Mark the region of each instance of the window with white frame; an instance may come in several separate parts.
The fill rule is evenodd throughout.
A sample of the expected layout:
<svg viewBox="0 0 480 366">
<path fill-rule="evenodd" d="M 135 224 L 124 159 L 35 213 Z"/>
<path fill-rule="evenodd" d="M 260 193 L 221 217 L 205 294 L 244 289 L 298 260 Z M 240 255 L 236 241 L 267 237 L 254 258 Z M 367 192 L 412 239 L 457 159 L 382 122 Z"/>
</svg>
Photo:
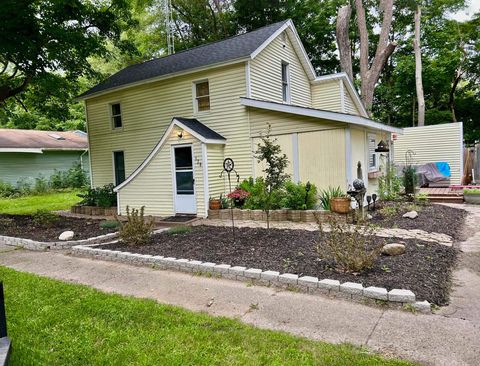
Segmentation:
<svg viewBox="0 0 480 366">
<path fill-rule="evenodd" d="M 116 102 L 117 103 L 112 103 L 110 104 L 111 112 L 111 124 L 113 129 L 122 128 L 123 125 L 122 122 L 121 108 L 120 103 Z"/>
<path fill-rule="evenodd" d="M 291 103 L 290 102 L 290 92 L 289 71 L 289 64 L 285 62 L 282 61 L 281 66 L 282 87 L 282 96 L 283 102 Z"/>
<path fill-rule="evenodd" d="M 379 166 L 378 161 L 378 155 L 375 151 L 376 147 L 377 147 L 376 140 L 376 135 L 374 134 L 368 134 L 367 138 L 368 142 L 368 170 L 369 172 L 373 172 L 378 171 Z"/>
<path fill-rule="evenodd" d="M 195 108 L 196 112 L 199 112 L 211 110 L 210 109 L 209 83 L 207 79 L 204 81 L 196 82 L 195 85 Z"/>
</svg>

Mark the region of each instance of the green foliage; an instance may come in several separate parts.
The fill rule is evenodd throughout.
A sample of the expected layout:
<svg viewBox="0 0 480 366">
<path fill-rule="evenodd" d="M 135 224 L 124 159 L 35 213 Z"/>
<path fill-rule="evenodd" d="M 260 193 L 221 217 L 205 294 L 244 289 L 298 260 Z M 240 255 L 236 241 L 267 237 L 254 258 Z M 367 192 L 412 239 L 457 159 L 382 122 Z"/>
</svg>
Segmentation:
<svg viewBox="0 0 480 366">
<path fill-rule="evenodd" d="M 79 191 L 68 191 L 64 192 L 57 192 L 40 195 L 36 195 L 5 198 L 0 198 L 0 213 L 6 214 L 25 215 L 31 215 L 40 209 L 47 210 L 67 210 L 73 205 L 77 204 L 80 199 L 77 195 Z"/>
<path fill-rule="evenodd" d="M 270 207 L 270 209 L 278 209 L 282 207 L 282 201 L 285 196 L 284 190 L 281 188 L 273 190 L 268 195 L 264 177 L 259 177 L 254 180 L 251 176 L 250 178 L 243 181 L 238 187 L 242 189 L 250 193 L 250 194 L 245 201 L 243 208 L 248 209 L 264 209 L 267 199 Z"/>
<path fill-rule="evenodd" d="M 238 320 L 213 316 L 200 312 L 194 312 L 148 299 L 103 292 L 87 286 L 64 282 L 0 267 L 0 277 L 4 283 L 9 335 L 14 342 L 14 348 L 10 358 L 10 365 L 53 365 L 64 366 L 107 365 L 232 365 L 282 365 L 287 366 L 306 365 L 407 366 L 412 364 L 407 361 L 385 358 L 349 344 L 329 344 L 291 335 L 285 332 L 266 330 L 248 325 Z M 141 285 L 149 288 L 148 282 Z"/>
<path fill-rule="evenodd" d="M 345 197 L 347 196 L 345 192 L 344 193 L 340 187 L 328 187 L 327 189 L 323 190 L 320 191 L 320 200 L 322 209 L 329 211 L 331 210 L 330 201 L 332 198 L 336 198 Z"/>
<path fill-rule="evenodd" d="M 115 229 L 119 227 L 120 225 L 119 221 L 115 220 L 106 220 L 101 222 L 100 221 L 99 227 L 103 229 Z"/>
<path fill-rule="evenodd" d="M 14 196 L 16 192 L 15 187 L 11 184 L 7 182 L 0 180 L 0 197 L 10 197 Z"/>
<path fill-rule="evenodd" d="M 127 217 L 127 221 L 123 222 L 119 221 L 120 225 L 119 235 L 120 239 L 128 245 L 135 246 L 139 246 L 147 244 L 150 242 L 154 226 L 154 219 L 147 220 L 144 216 L 144 206 L 141 207 L 140 210 L 132 208 L 131 211 L 128 205 L 126 208 Z"/>
<path fill-rule="evenodd" d="M 417 183 L 417 179 L 416 168 L 412 166 L 405 166 L 403 170 L 403 184 L 405 188 L 405 193 L 408 194 L 414 194 L 415 192 L 415 188 Z"/>
<path fill-rule="evenodd" d="M 463 191 L 464 195 L 480 195 L 480 189 L 464 189 Z"/>
<path fill-rule="evenodd" d="M 415 197 L 415 203 L 424 206 L 429 204 L 429 201 L 428 194 L 424 193 L 417 193 Z"/>
<path fill-rule="evenodd" d="M 35 179 L 34 189 L 33 187 L 35 193 L 38 194 L 42 194 L 48 192 L 50 189 L 49 183 L 45 177 L 41 175 Z"/>
<path fill-rule="evenodd" d="M 32 216 L 32 220 L 35 226 L 51 226 L 61 218 L 56 214 L 44 209 L 38 209 Z"/>
<path fill-rule="evenodd" d="M 184 225 L 180 225 L 178 226 L 174 226 L 169 229 L 168 228 L 167 234 L 172 235 L 179 235 L 189 233 L 192 231 L 192 227 Z"/>
<path fill-rule="evenodd" d="M 50 187 L 53 189 L 78 188 L 82 188 L 88 186 L 88 177 L 86 172 L 81 166 L 80 162 L 74 162 L 71 168 L 67 171 L 56 171 L 50 178 Z"/>
<path fill-rule="evenodd" d="M 310 189 L 307 195 L 306 184 L 302 183 L 295 183 L 291 181 L 287 181 L 284 186 L 285 192 L 284 198 L 282 199 L 281 206 L 285 208 L 296 210 L 315 209 L 318 199 L 316 186 L 309 183 Z"/>
<path fill-rule="evenodd" d="M 359 223 L 353 226 L 346 223 L 341 220 L 329 219 L 328 224 L 329 232 L 325 232 L 323 224 L 319 223 L 320 237 L 324 239 L 318 243 L 317 249 L 320 259 L 333 262 L 337 270 L 344 272 L 361 272 L 372 268 L 376 260 L 379 256 L 384 245 L 385 241 L 374 236 L 375 232 L 374 228 L 368 225 L 362 225 Z"/>
<path fill-rule="evenodd" d="M 86 192 L 78 195 L 78 196 L 82 198 L 80 205 L 87 206 L 110 207 L 113 207 L 117 205 L 117 193 L 113 191 L 114 186 L 113 184 L 109 184 L 102 187 L 88 188 Z"/>
<path fill-rule="evenodd" d="M 402 188 L 402 179 L 396 175 L 396 170 L 395 165 L 388 161 L 385 165 L 385 174 L 384 174 L 378 178 L 378 193 L 381 200 L 388 201 L 396 200 L 399 196 L 400 192 Z"/>
</svg>

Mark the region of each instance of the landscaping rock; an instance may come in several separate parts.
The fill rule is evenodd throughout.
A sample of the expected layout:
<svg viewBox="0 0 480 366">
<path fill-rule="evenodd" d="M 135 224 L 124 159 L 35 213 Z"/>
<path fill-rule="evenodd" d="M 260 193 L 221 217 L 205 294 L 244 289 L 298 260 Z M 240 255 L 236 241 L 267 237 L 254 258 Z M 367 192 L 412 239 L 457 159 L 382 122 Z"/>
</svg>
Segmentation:
<svg viewBox="0 0 480 366">
<path fill-rule="evenodd" d="M 413 306 L 418 312 L 425 313 L 431 313 L 431 305 L 428 301 L 424 300 L 426 301 L 418 301 L 413 304 Z"/>
<path fill-rule="evenodd" d="M 404 244 L 396 243 L 390 243 L 392 244 L 387 244 L 383 246 L 382 250 L 382 254 L 391 256 L 395 256 L 400 255 L 405 253 L 406 248 Z"/>
<path fill-rule="evenodd" d="M 72 240 L 74 236 L 74 232 L 72 231 L 63 231 L 59 236 L 59 240 L 64 241 Z"/>
<path fill-rule="evenodd" d="M 418 215 L 417 211 L 413 211 L 415 210 L 411 211 L 410 211 L 404 214 L 403 217 L 406 218 L 414 219 L 418 217 Z"/>
<path fill-rule="evenodd" d="M 370 220 L 374 217 L 372 215 L 368 214 L 366 214 L 366 219 Z"/>
</svg>

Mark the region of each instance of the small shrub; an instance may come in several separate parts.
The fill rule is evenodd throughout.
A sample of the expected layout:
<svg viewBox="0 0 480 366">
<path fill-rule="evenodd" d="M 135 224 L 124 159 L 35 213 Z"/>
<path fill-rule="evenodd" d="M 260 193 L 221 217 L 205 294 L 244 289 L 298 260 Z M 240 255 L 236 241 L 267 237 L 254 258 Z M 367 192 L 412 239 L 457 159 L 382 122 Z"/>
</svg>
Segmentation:
<svg viewBox="0 0 480 366">
<path fill-rule="evenodd" d="M 117 193 L 113 191 L 114 186 L 113 184 L 109 184 L 102 187 L 88 188 L 86 192 L 78 195 L 78 196 L 82 198 L 80 205 L 87 206 L 110 207 L 116 206 L 117 202 Z"/>
<path fill-rule="evenodd" d="M 317 189 L 315 185 L 309 184 L 310 188 L 307 195 L 307 185 L 303 183 L 296 183 L 288 180 L 285 184 L 285 194 L 281 202 L 282 207 L 291 209 L 298 210 L 315 209 L 318 199 L 317 194 Z"/>
<path fill-rule="evenodd" d="M 32 191 L 31 184 L 29 183 L 27 178 L 21 178 L 17 181 L 16 188 L 16 192 L 15 196 L 19 196 L 28 195 L 32 193 Z"/>
<path fill-rule="evenodd" d="M 336 269 L 345 272 L 360 272 L 372 268 L 381 251 L 384 244 L 384 240 L 380 240 L 376 243 L 372 243 L 372 239 L 378 240 L 374 236 L 374 229 L 369 226 L 360 226 L 359 224 L 352 226 L 338 220 L 330 219 L 328 222 L 330 228 L 330 232 L 326 233 L 321 222 L 319 225 L 321 237 L 324 238 L 324 242 L 319 243 L 317 247 L 317 252 L 320 258 L 325 260 L 334 262 Z"/>
<path fill-rule="evenodd" d="M 320 199 L 321 207 L 325 210 L 330 211 L 331 209 L 330 204 L 330 200 L 333 198 L 346 197 L 346 195 L 342 190 L 340 187 L 328 187 L 328 189 L 320 191 Z"/>
<path fill-rule="evenodd" d="M 193 230 L 192 229 L 190 226 L 186 226 L 183 225 L 179 226 L 175 226 L 171 228 L 167 231 L 167 234 L 172 235 L 179 235 L 189 233 Z"/>
<path fill-rule="evenodd" d="M 408 194 L 413 194 L 415 193 L 415 189 L 417 182 L 416 168 L 410 165 L 406 166 L 403 170 L 403 184 L 405 188 L 405 193 Z"/>
<path fill-rule="evenodd" d="M 32 220 L 35 226 L 51 226 L 61 218 L 58 215 L 51 212 L 47 210 L 41 209 L 43 210 L 37 210 L 32 216 Z"/>
<path fill-rule="evenodd" d="M 240 188 L 237 188 L 231 192 L 227 195 L 228 198 L 234 202 L 235 207 L 241 207 L 245 204 L 245 200 L 250 194 L 250 193 Z"/>
<path fill-rule="evenodd" d="M 5 197 L 5 198 L 14 196 L 16 192 L 16 188 L 11 184 L 0 180 L 0 197 Z"/>
<path fill-rule="evenodd" d="M 385 174 L 378 178 L 378 193 L 381 200 L 392 201 L 398 198 L 402 188 L 402 179 L 397 176 L 395 167 L 393 163 L 387 162 L 385 168 Z"/>
<path fill-rule="evenodd" d="M 120 225 L 119 221 L 113 220 L 107 220 L 105 221 L 101 221 L 99 225 L 101 229 L 115 229 L 119 227 Z"/>
<path fill-rule="evenodd" d="M 480 195 L 480 189 L 464 189 L 463 191 L 464 195 Z"/>
<path fill-rule="evenodd" d="M 271 209 L 277 209 L 282 208 L 282 201 L 284 197 L 285 193 L 282 188 L 272 190 L 270 193 L 270 197 L 268 198 L 267 190 L 265 185 L 265 181 L 263 177 L 259 177 L 254 180 L 251 176 L 250 178 L 243 181 L 238 187 L 246 191 L 250 194 L 246 199 L 243 207 L 247 209 L 264 209 L 267 198 L 270 200 L 269 204 Z"/>
<path fill-rule="evenodd" d="M 378 212 L 383 216 L 386 217 L 390 217 L 394 216 L 398 213 L 399 209 L 399 206 L 397 205 L 390 205 L 382 207 Z"/>
<path fill-rule="evenodd" d="M 121 240 L 128 245 L 135 246 L 139 246 L 144 245 L 150 242 L 152 233 L 153 231 L 154 223 L 153 219 L 146 220 L 144 216 L 144 206 L 141 207 L 140 210 L 132 208 L 131 211 L 128 205 L 126 208 L 127 218 L 127 222 L 120 222 L 119 236 Z"/>
<path fill-rule="evenodd" d="M 73 162 L 72 167 L 65 171 L 61 171 L 55 170 L 54 174 L 50 175 L 50 180 L 49 182 L 52 189 L 79 188 L 87 187 L 88 183 L 88 176 L 81 166 L 80 162 Z"/>
<path fill-rule="evenodd" d="M 44 176 L 41 175 L 35 179 L 34 190 L 35 193 L 40 194 L 48 192 L 50 189 L 49 184 L 47 180 Z"/>
<path fill-rule="evenodd" d="M 415 196 L 415 203 L 420 205 L 425 206 L 429 204 L 429 201 L 428 194 L 424 193 L 420 193 Z"/>
</svg>

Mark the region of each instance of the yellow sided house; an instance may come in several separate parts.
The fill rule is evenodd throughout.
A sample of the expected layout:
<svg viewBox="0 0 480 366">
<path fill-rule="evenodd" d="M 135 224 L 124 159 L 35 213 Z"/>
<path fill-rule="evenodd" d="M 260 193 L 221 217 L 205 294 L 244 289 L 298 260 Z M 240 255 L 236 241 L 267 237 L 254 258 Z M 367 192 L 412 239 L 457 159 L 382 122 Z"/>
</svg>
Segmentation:
<svg viewBox="0 0 480 366">
<path fill-rule="evenodd" d="M 241 179 L 262 175 L 262 170 L 253 155 L 260 137 L 271 126 L 271 136 L 276 138 L 289 160 L 288 172 L 294 181 L 312 182 L 320 189 L 339 185 L 344 191 L 356 176 L 357 162 L 362 164 L 368 191 L 374 193 L 381 159 L 375 149 L 381 140 L 389 141 L 391 133 L 401 133 L 400 129 L 384 125 L 369 118 L 352 83 L 344 73 L 322 76 L 316 75 L 291 20 L 286 20 L 254 31 L 125 68 L 80 96 L 85 101 L 90 149 L 92 186 L 114 183 L 118 196 L 118 212 L 123 215 L 127 207 L 144 207 L 147 214 L 166 216 L 178 214 L 195 214 L 203 218 L 207 215 L 209 198 L 228 193 L 228 183 L 220 175 L 224 158 L 231 158 Z"/>
</svg>

